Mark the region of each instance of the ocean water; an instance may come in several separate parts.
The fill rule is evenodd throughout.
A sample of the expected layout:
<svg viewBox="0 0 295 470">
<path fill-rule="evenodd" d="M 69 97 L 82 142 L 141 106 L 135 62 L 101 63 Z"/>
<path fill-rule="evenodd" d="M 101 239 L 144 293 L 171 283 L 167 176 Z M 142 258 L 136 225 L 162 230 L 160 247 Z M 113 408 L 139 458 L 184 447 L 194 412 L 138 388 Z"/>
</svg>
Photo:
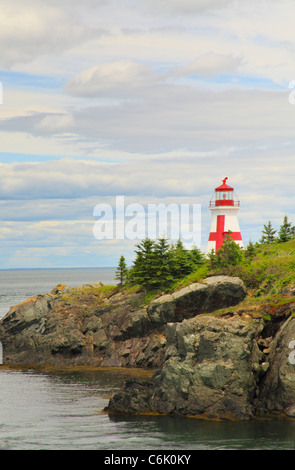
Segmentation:
<svg viewBox="0 0 295 470">
<path fill-rule="evenodd" d="M 0 368 L 0 449 L 23 450 L 160 450 L 164 451 L 199 450 L 293 450 L 295 437 L 295 421 L 282 419 L 242 423 L 201 421 L 187 418 L 163 417 L 136 417 L 112 419 L 101 410 L 107 405 L 109 395 L 121 388 L 128 374 L 123 371 L 100 371 L 37 372 L 33 371 L 7 370 Z"/>
<path fill-rule="evenodd" d="M 110 285 L 116 285 L 118 281 L 114 280 L 116 268 L 66 268 L 62 269 L 24 269 L 0 270 L 0 319 L 9 311 L 10 306 L 14 305 L 40 293 L 48 293 L 58 284 L 66 285 L 70 287 L 79 286 L 87 283 L 100 282 Z"/>
<path fill-rule="evenodd" d="M 156 451 L 164 454 L 182 451 L 191 452 L 203 450 L 295 450 L 295 420 L 290 419 L 276 418 L 246 422 L 212 422 L 187 418 L 151 416 L 145 417 L 128 417 L 112 418 L 102 411 L 113 393 L 122 389 L 124 381 L 136 372 L 116 369 L 43 370 L 26 370 L 14 369 L 0 366 L 0 450 L 89 450 L 112 451 Z M 51 270 L 26 270 L 0 271 L 1 299 L 1 309 L 5 314 L 11 305 L 42 292 L 48 292 L 59 283 L 71 286 L 97 281 L 114 285 L 114 269 L 99 269 Z"/>
</svg>

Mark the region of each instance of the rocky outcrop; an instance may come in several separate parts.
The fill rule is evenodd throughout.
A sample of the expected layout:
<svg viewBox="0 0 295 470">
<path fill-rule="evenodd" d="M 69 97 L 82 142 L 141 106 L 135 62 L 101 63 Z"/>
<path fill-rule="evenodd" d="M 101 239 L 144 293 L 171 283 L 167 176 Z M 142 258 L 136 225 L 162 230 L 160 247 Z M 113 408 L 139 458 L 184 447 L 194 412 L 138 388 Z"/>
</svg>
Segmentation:
<svg viewBox="0 0 295 470">
<path fill-rule="evenodd" d="M 4 349 L 4 359 L 5 363 L 24 364 L 68 364 L 72 365 L 85 364 L 107 366 L 157 368 L 162 366 L 165 357 L 166 341 L 164 329 L 168 320 L 167 312 L 174 312 L 173 321 L 180 321 L 186 317 L 191 317 L 219 306 L 227 306 L 235 304 L 247 294 L 241 280 L 222 276 L 206 279 L 204 284 L 193 284 L 170 296 L 162 296 L 145 309 L 141 305 L 143 294 L 122 292 L 99 283 L 73 288 L 58 286 L 49 294 L 41 294 L 12 307 L 0 323 L 0 336 Z"/>
<path fill-rule="evenodd" d="M 60 287 L 56 288 L 49 294 L 41 294 L 11 308 L 7 315 L 0 321 L 0 339 L 3 345 L 4 357 L 4 363 L 11 364 L 38 365 L 42 364 L 61 365 L 80 365 L 138 367 L 157 367 L 162 366 L 166 341 L 161 328 L 151 328 L 145 309 L 137 308 L 143 294 L 123 294 L 98 283 L 77 288 Z"/>
<path fill-rule="evenodd" d="M 110 400 L 108 410 L 110 414 L 145 414 L 154 413 L 203 417 L 211 419 L 228 419 L 247 420 L 257 415 L 281 411 L 290 416 L 295 416 L 295 320 L 294 316 L 295 304 L 291 302 L 271 312 L 271 318 L 266 318 L 254 311 L 242 311 L 225 313 L 220 318 L 210 315 L 202 315 L 177 323 L 167 324 L 165 335 L 167 339 L 166 357 L 163 368 L 155 373 L 152 379 L 147 381 L 132 379 L 126 382 L 124 391 L 117 394 Z"/>
<path fill-rule="evenodd" d="M 119 413 L 128 411 L 132 413 L 158 413 L 182 415 L 201 415 L 212 419 L 225 418 L 247 419 L 254 416 L 255 410 L 254 401 L 257 391 L 257 379 L 261 370 L 262 358 L 262 353 L 259 349 L 257 342 L 263 328 L 263 321 L 259 320 L 253 321 L 243 320 L 237 315 L 229 319 L 217 318 L 207 315 L 202 315 L 179 323 L 171 323 L 167 325 L 166 332 L 167 342 L 166 359 L 163 367 L 145 387 L 143 382 L 128 381 L 124 392 L 116 395 L 109 402 L 109 413 Z"/>
</svg>

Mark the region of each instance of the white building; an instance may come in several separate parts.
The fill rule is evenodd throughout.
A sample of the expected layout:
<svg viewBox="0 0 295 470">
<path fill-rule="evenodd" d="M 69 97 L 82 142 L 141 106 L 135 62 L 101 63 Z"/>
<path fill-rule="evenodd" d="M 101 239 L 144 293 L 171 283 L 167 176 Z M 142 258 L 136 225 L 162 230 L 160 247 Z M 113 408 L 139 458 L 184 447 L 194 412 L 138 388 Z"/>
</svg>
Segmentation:
<svg viewBox="0 0 295 470">
<path fill-rule="evenodd" d="M 230 233 L 231 238 L 243 248 L 243 243 L 238 220 L 237 213 L 240 208 L 240 202 L 234 193 L 234 189 L 226 184 L 227 178 L 225 178 L 222 185 L 216 188 L 214 193 L 210 201 L 210 208 L 212 215 L 212 219 L 206 254 L 209 254 L 213 250 L 216 252 L 222 246 L 225 236 Z"/>
</svg>

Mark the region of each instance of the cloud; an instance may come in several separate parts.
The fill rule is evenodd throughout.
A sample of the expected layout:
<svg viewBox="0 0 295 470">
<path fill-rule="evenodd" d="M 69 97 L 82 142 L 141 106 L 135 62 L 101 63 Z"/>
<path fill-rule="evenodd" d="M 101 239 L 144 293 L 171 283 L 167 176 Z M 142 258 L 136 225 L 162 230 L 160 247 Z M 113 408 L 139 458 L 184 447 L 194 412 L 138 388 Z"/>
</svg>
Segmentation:
<svg viewBox="0 0 295 470">
<path fill-rule="evenodd" d="M 80 22 L 76 16 L 73 10 L 62 9 L 62 5 L 54 6 L 47 1 L 46 8 L 43 1 L 42 3 L 31 0 L 25 3 L 16 0 L 12 2 L 6 2 L 2 0 L 0 3 L 0 38 L 1 46 L 0 65 L 4 68 L 10 68 L 15 64 L 28 62 L 41 55 L 59 54 L 68 49 L 72 48 L 76 45 L 105 32 L 103 28 L 91 28 Z"/>
<path fill-rule="evenodd" d="M 74 124 L 73 116 L 69 113 L 65 114 L 47 114 L 40 120 L 36 124 L 36 130 L 42 133 L 51 134 L 59 134 L 64 132 L 69 133 Z"/>
<path fill-rule="evenodd" d="M 93 223 L 90 219 L 89 221 L 79 220 L 64 221 L 60 220 L 54 220 L 50 221 L 35 221 L 15 222 L 13 221 L 1 222 L 0 238 L 2 246 L 12 246 L 43 247 L 74 246 L 81 245 L 85 240 L 92 241 L 92 229 Z"/>
<path fill-rule="evenodd" d="M 222 74 L 230 74 L 237 71 L 242 62 L 241 57 L 235 57 L 231 54 L 218 54 L 214 52 L 210 52 L 200 56 L 193 61 L 185 65 L 173 68 L 165 72 L 159 73 L 154 72 L 150 64 L 141 64 L 126 60 L 112 62 L 95 66 L 80 73 L 74 77 L 68 80 L 64 88 L 65 92 L 73 96 L 88 97 L 120 98 L 131 99 L 137 98 L 146 93 L 146 90 L 159 84 L 164 84 L 172 78 L 195 75 L 202 77 L 210 78 Z"/>
<path fill-rule="evenodd" d="M 150 11 L 157 12 L 188 14 L 205 11 L 203 10 L 217 9 L 225 7 L 234 0 L 169 0 L 169 3 L 165 0 L 142 0 L 143 3 Z"/>
<path fill-rule="evenodd" d="M 138 198 L 151 202 L 157 198 L 176 197 L 179 201 L 182 197 L 197 198 L 199 202 L 203 202 L 199 198 L 204 196 L 204 201 L 208 200 L 219 180 L 227 176 L 232 180 L 232 184 L 238 186 L 239 190 L 247 193 L 247 198 L 252 205 L 252 195 L 262 194 L 274 199 L 281 199 L 286 194 L 292 194 L 294 168 L 292 148 L 284 153 L 280 150 L 270 150 L 256 150 L 253 156 L 245 148 L 243 152 L 239 148 L 227 153 L 221 151 L 215 155 L 188 156 L 184 159 L 181 155 L 173 158 L 157 156 L 116 164 L 70 159 L 64 159 L 42 163 L 0 164 L 0 196 L 2 201 L 2 220 L 9 220 L 9 213 L 18 220 L 26 220 L 26 215 L 32 220 L 35 213 L 37 221 L 43 216 L 44 220 L 59 219 L 91 218 L 94 205 L 108 197 L 108 202 L 117 195 L 123 195 L 136 202 Z M 18 210 L 18 201 L 23 201 L 25 211 Z M 292 207 L 292 200 L 287 198 L 288 208 Z M 276 185 L 279 180 L 284 180 L 284 185 Z M 276 186 L 276 194 L 272 192 Z M 155 175 L 162 175 L 157 179 Z M 35 205 L 33 201 L 39 201 Z"/>
<path fill-rule="evenodd" d="M 110 97 L 117 97 L 124 98 L 126 95 L 130 97 L 135 93 L 137 89 L 157 83 L 159 80 L 159 76 L 153 72 L 152 67 L 148 65 L 136 63 L 128 60 L 121 60 L 95 66 L 80 73 L 68 81 L 65 86 L 65 92 L 75 96 L 84 96 L 89 97 L 93 96 Z"/>
<path fill-rule="evenodd" d="M 193 86 L 178 86 L 170 84 L 161 84 L 147 89 L 139 101 L 124 101 L 115 105 L 101 104 L 72 109 L 71 113 L 56 114 L 38 113 L 17 118 L 2 120 L 1 125 L 2 132 L 25 132 L 35 137 L 45 137 L 62 138 L 64 145 L 68 134 L 72 135 L 76 140 L 75 145 L 82 146 L 87 143 L 102 149 L 142 154 L 172 152 L 181 150 L 194 152 L 215 150 L 219 147 L 273 145 L 294 141 L 293 121 L 294 117 L 294 107 L 289 104 L 288 97 L 290 90 L 280 91 L 252 89 L 244 90 L 234 87 L 223 90 L 200 89 Z"/>
<path fill-rule="evenodd" d="M 208 78 L 224 74 L 231 74 L 236 73 L 243 61 L 242 57 L 236 57 L 231 54 L 219 54 L 212 51 L 207 53 L 200 56 L 193 61 L 183 66 L 178 67 L 170 73 L 176 77 L 197 75 L 201 77 Z"/>
</svg>

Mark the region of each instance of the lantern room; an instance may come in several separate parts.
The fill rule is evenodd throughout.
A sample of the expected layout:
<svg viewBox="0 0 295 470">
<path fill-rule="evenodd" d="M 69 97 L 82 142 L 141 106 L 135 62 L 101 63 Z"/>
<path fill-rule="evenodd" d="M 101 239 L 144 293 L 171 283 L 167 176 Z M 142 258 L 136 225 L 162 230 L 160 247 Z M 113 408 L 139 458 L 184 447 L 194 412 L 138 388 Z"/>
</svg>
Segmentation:
<svg viewBox="0 0 295 470">
<path fill-rule="evenodd" d="M 223 180 L 223 184 L 216 188 L 214 193 L 210 201 L 210 207 L 217 206 L 239 206 L 240 202 L 235 195 L 234 190 L 235 189 L 226 184 L 226 182 L 228 178 L 227 177 Z"/>
</svg>

